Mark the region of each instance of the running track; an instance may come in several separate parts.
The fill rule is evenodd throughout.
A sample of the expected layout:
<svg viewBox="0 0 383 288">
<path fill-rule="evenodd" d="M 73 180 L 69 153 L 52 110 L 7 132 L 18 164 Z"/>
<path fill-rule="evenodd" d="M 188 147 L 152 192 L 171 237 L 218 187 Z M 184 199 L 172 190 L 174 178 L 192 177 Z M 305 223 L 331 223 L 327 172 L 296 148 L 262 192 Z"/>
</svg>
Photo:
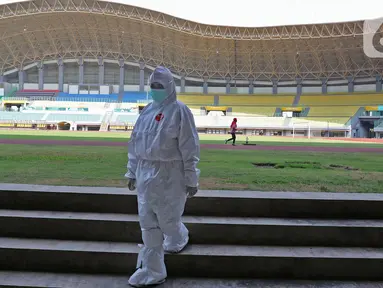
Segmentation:
<svg viewBox="0 0 383 288">
<path fill-rule="evenodd" d="M 334 152 L 353 153 L 357 152 L 376 153 L 383 153 L 383 148 L 374 148 L 366 147 L 362 148 L 354 147 L 332 147 L 298 146 L 265 146 L 261 144 L 256 146 L 247 146 L 239 144 L 238 146 L 234 147 L 230 145 L 218 144 L 201 144 L 201 149 L 210 149 L 233 150 L 243 150 L 276 151 L 291 151 L 314 152 Z M 92 141 L 74 140 L 48 140 L 26 139 L 0 139 L 0 144 L 7 144 L 40 145 L 50 145 L 73 146 L 93 146 L 116 147 L 122 147 L 127 146 L 127 142 Z"/>
</svg>

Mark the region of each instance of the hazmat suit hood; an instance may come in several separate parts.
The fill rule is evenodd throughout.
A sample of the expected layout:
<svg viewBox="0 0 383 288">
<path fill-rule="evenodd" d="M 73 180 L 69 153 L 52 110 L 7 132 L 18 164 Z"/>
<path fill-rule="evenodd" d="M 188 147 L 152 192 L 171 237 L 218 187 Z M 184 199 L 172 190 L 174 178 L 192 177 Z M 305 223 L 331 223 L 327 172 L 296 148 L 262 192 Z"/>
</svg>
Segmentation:
<svg viewBox="0 0 383 288">
<path fill-rule="evenodd" d="M 148 82 L 149 87 L 150 87 L 152 83 L 160 83 L 164 88 L 167 95 L 166 99 L 161 103 L 157 103 L 153 101 L 153 104 L 168 104 L 177 100 L 176 91 L 176 87 L 174 79 L 169 69 L 165 68 L 166 67 L 158 66 L 150 76 Z"/>
</svg>

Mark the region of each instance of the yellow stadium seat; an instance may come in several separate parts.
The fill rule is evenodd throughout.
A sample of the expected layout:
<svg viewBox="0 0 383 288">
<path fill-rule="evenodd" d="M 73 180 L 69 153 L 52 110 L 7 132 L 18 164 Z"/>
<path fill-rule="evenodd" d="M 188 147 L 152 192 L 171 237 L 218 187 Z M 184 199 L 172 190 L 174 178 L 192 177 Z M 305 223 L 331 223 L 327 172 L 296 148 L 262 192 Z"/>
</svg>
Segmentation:
<svg viewBox="0 0 383 288">
<path fill-rule="evenodd" d="M 231 106 L 234 113 L 246 113 L 256 115 L 269 116 L 273 116 L 275 112 L 276 108 L 284 106 L 292 106 L 295 96 L 293 95 L 239 95 L 235 96 L 223 95 L 219 97 L 219 101 L 220 105 Z"/>
<path fill-rule="evenodd" d="M 249 95 L 243 96 L 245 95 L 235 96 L 223 95 L 219 97 L 220 105 L 229 106 L 271 106 L 275 107 L 288 106 L 292 106 L 295 96 L 293 95 L 282 96 L 278 95 Z"/>
<path fill-rule="evenodd" d="M 293 95 L 219 95 L 219 106 L 224 106 L 231 107 L 234 113 L 245 113 L 266 116 L 273 116 L 275 111 L 277 107 L 286 106 L 292 106 L 295 96 Z M 178 99 L 182 102 L 186 104 L 189 108 L 198 109 L 201 107 L 214 105 L 214 95 L 192 94 L 179 94 Z"/>
<path fill-rule="evenodd" d="M 351 117 L 357 112 L 360 107 L 361 106 L 321 106 L 323 107 L 315 106 L 311 106 L 310 109 L 307 119 L 317 121 L 326 121 L 335 123 L 339 123 L 343 124 L 347 122 L 349 119 Z"/>
<path fill-rule="evenodd" d="M 383 105 L 383 94 L 361 94 L 358 93 L 350 95 L 351 94 L 343 95 L 301 95 L 299 105 L 302 106 L 322 106 L 341 105 L 352 106 L 379 105 Z"/>
<path fill-rule="evenodd" d="M 318 121 L 326 121 L 344 124 L 357 112 L 359 108 L 368 105 L 379 105 L 383 104 L 383 94 L 364 94 L 357 93 L 353 94 L 349 94 L 341 95 L 343 94 L 323 95 L 302 95 L 300 98 L 299 106 L 311 107 L 306 119 Z"/>
<path fill-rule="evenodd" d="M 190 95 L 186 94 L 181 94 L 177 96 L 178 100 L 179 100 L 191 108 L 198 109 L 203 106 L 215 105 L 214 104 L 214 95 L 202 95 L 194 94 Z"/>
</svg>

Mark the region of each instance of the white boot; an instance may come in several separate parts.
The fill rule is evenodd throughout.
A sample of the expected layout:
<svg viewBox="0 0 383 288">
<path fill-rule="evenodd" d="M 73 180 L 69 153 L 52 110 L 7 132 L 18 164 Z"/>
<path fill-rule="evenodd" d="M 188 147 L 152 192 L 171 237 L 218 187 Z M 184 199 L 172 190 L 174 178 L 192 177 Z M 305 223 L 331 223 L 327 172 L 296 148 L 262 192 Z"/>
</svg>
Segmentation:
<svg viewBox="0 0 383 288">
<path fill-rule="evenodd" d="M 177 254 L 181 252 L 185 249 L 188 244 L 189 240 L 189 237 L 187 237 L 181 244 L 176 247 L 168 246 L 173 248 L 167 248 L 169 247 L 164 244 L 163 247 L 165 252 L 172 254 Z M 166 237 L 165 238 L 166 240 Z"/>
<path fill-rule="evenodd" d="M 165 251 L 165 252 L 175 254 L 180 253 L 188 245 L 189 239 L 189 232 L 185 225 L 181 223 L 180 231 L 175 235 L 164 235 L 164 242 L 163 247 Z"/>
<path fill-rule="evenodd" d="M 162 246 L 157 247 L 153 248 L 148 248 L 144 246 L 141 250 L 138 257 L 137 266 L 137 271 L 130 277 L 129 281 L 129 285 L 136 287 L 143 287 L 157 285 L 164 283 L 166 279 L 167 275 L 166 268 L 164 262 L 164 251 Z"/>
</svg>

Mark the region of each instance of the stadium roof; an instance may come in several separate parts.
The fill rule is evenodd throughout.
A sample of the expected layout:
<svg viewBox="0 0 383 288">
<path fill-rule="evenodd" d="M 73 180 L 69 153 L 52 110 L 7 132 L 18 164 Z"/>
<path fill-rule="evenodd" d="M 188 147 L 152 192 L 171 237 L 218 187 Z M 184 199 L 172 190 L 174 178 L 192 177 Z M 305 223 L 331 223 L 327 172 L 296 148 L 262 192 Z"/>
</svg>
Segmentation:
<svg viewBox="0 0 383 288">
<path fill-rule="evenodd" d="M 142 62 L 152 66 L 161 64 L 167 66 L 176 74 L 199 78 L 218 79 L 227 78 L 241 80 L 245 79 L 266 80 L 276 79 L 283 80 L 332 78 L 359 77 L 372 77 L 383 72 L 383 59 L 373 59 L 366 56 L 363 51 L 363 21 L 352 22 L 255 28 L 217 26 L 201 24 L 142 8 L 122 4 L 91 0 L 35 0 L 0 5 L 0 73 L 14 68 L 19 69 L 33 62 L 64 58 L 77 58 L 81 56 L 88 58 L 121 59 L 132 62 Z M 380 36 L 383 36 L 383 24 L 380 28 Z"/>
</svg>

